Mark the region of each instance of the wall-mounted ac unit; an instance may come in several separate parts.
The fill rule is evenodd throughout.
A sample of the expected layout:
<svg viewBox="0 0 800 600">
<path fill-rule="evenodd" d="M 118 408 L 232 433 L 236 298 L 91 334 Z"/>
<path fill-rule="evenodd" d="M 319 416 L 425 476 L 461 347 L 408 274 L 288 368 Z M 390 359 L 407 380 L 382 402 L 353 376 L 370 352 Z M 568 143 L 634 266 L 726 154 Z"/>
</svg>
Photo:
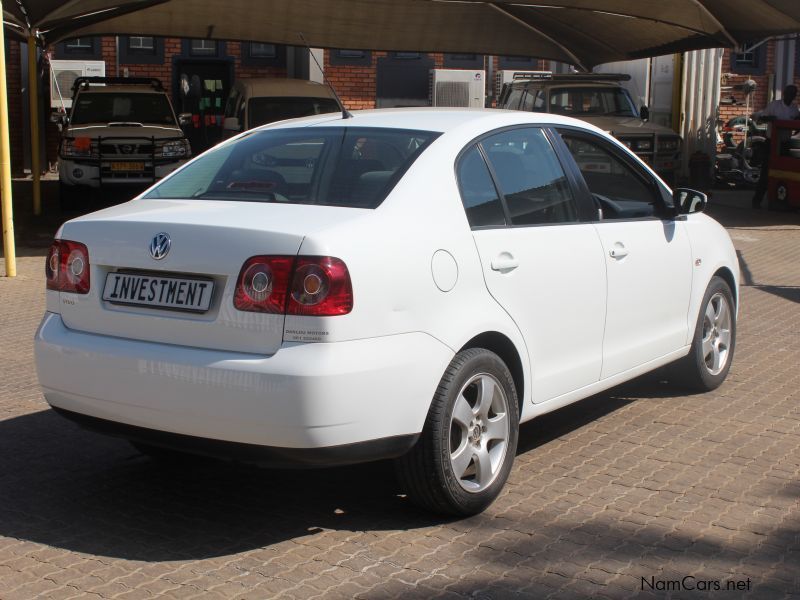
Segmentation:
<svg viewBox="0 0 800 600">
<path fill-rule="evenodd" d="M 531 71 L 509 70 L 499 70 L 496 72 L 495 83 L 495 97 L 499 99 L 503 88 L 503 85 L 512 83 L 516 75 L 517 80 L 525 78 L 529 79 L 540 78 L 548 78 L 553 74 L 549 71 Z"/>
<path fill-rule="evenodd" d="M 50 60 L 50 104 L 53 109 L 69 109 L 72 105 L 72 85 L 77 77 L 87 76 L 105 76 L 105 61 L 56 60 Z"/>
<path fill-rule="evenodd" d="M 447 107 L 462 107 L 483 108 L 485 104 L 485 70 L 434 69 L 431 70 L 430 101 L 432 106 Z"/>
</svg>

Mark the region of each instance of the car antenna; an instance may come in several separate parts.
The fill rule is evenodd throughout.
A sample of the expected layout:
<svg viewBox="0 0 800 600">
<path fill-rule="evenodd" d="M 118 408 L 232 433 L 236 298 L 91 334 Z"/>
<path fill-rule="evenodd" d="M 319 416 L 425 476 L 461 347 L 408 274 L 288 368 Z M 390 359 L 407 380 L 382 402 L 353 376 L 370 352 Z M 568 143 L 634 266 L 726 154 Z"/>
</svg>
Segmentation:
<svg viewBox="0 0 800 600">
<path fill-rule="evenodd" d="M 302 32 L 298 32 L 301 39 L 308 51 L 310 56 L 317 66 L 322 74 L 323 80 L 331 89 L 342 110 L 342 119 L 348 119 L 353 117 L 352 115 L 345 107 L 334 87 L 327 77 L 324 70 L 314 55 L 305 38 Z"/>
</svg>

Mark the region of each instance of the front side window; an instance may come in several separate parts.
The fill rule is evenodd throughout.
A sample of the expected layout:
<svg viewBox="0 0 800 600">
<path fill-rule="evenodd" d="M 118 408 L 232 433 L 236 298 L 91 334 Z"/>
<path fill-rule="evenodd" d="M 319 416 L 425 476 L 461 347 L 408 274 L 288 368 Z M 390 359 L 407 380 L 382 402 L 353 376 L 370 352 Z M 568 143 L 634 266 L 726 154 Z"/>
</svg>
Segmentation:
<svg viewBox="0 0 800 600">
<path fill-rule="evenodd" d="M 515 110 L 519 108 L 522 97 L 526 91 L 522 88 L 512 88 L 507 97 L 504 108 L 508 109 Z"/>
<path fill-rule="evenodd" d="M 249 100 L 247 109 L 249 113 L 249 127 L 254 127 L 282 120 L 326 113 L 339 112 L 341 109 L 335 100 L 328 98 L 289 97 L 257 97 Z"/>
<path fill-rule="evenodd" d="M 375 208 L 383 201 L 408 168 L 440 134 L 435 132 L 377 128 L 320 127 L 256 131 L 231 143 L 223 144 L 206 153 L 183 169 L 154 187 L 145 197 L 150 199 L 169 198 L 312 204 L 361 208 Z"/>
<path fill-rule="evenodd" d="M 498 133 L 483 140 L 481 144 L 494 172 L 496 181 L 505 201 L 509 216 L 513 225 L 526 225 L 573 222 L 578 220 L 576 206 L 564 171 L 551 144 L 540 128 L 527 127 Z"/>
<path fill-rule="evenodd" d="M 601 142 L 586 136 L 573 135 L 563 130 L 562 137 L 582 174 L 597 207 L 601 209 L 603 220 L 651 217 L 655 216 L 660 205 L 660 199 L 652 183 L 648 182 L 644 175 L 635 173 L 634 169 L 616 156 Z"/>
<path fill-rule="evenodd" d="M 623 88 L 613 87 L 567 87 L 563 88 L 555 88 L 550 91 L 550 112 L 557 114 L 573 116 L 622 116 L 637 117 L 638 115 L 629 95 Z"/>
<path fill-rule="evenodd" d="M 521 110 L 527 111 L 544 112 L 546 108 L 545 101 L 545 95 L 543 90 L 528 89 L 523 99 Z"/>
<path fill-rule="evenodd" d="M 234 87 L 230 92 L 226 102 L 224 113 L 224 117 L 232 117 L 237 116 L 237 111 L 240 103 L 241 93 L 238 89 Z"/>
<path fill-rule="evenodd" d="M 76 98 L 70 121 L 74 125 L 94 123 L 129 122 L 147 124 L 176 125 L 175 118 L 166 95 L 162 93 L 146 93 L 82 92 Z"/>
<path fill-rule="evenodd" d="M 502 205 L 487 166 L 477 147 L 473 145 L 461 158 L 457 167 L 457 178 L 462 200 L 469 223 L 471 227 L 504 226 L 506 223 Z"/>
</svg>

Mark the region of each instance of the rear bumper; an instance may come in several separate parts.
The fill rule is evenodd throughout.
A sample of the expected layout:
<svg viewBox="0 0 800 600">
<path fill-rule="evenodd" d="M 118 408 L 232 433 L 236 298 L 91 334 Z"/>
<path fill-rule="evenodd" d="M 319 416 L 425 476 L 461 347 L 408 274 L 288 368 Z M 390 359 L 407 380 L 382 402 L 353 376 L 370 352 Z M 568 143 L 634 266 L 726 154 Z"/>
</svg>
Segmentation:
<svg viewBox="0 0 800 600">
<path fill-rule="evenodd" d="M 239 461 L 277 468 L 291 467 L 308 468 L 346 465 L 397 457 L 409 451 L 418 440 L 419 434 L 411 434 L 322 448 L 290 448 L 259 445 L 217 440 L 179 434 L 134 426 L 89 416 L 59 408 L 53 407 L 56 412 L 88 430 L 112 436 L 194 454 Z"/>
<path fill-rule="evenodd" d="M 336 447 L 414 435 L 421 432 L 434 391 L 453 354 L 451 349 L 425 333 L 413 333 L 337 343 L 287 344 L 270 357 L 124 339 L 69 330 L 57 313 L 46 313 L 35 337 L 36 364 L 45 397 L 53 408 L 146 430 L 255 446 L 267 447 L 267 454 L 289 455 L 289 450 L 326 449 L 333 464 L 340 464 Z M 390 453 L 406 451 L 408 439 L 390 446 Z M 324 452 L 301 462 L 325 464 Z M 346 462 L 368 460 L 359 449 Z M 115 434 L 124 435 L 124 428 Z"/>
</svg>

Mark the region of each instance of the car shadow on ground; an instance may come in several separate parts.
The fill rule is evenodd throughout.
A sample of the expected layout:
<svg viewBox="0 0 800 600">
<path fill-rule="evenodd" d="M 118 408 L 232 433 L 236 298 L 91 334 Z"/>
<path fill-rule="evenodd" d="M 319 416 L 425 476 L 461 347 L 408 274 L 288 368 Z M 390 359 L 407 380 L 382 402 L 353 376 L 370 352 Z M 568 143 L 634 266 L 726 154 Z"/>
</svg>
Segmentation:
<svg viewBox="0 0 800 600">
<path fill-rule="evenodd" d="M 276 470 L 199 458 L 168 465 L 141 455 L 124 441 L 86 432 L 49 409 L 6 420 L 0 423 L 0 536 L 23 539 L 79 552 L 136 560 L 159 561 L 195 559 L 236 553 L 310 535 L 323 530 L 376 531 L 420 528 L 448 521 L 415 508 L 398 490 L 391 463 L 386 461 L 341 468 L 306 470 Z M 667 396 L 665 388 L 651 377 L 598 395 L 524 425 L 520 437 L 520 453 L 529 452 L 639 398 Z"/>
</svg>

